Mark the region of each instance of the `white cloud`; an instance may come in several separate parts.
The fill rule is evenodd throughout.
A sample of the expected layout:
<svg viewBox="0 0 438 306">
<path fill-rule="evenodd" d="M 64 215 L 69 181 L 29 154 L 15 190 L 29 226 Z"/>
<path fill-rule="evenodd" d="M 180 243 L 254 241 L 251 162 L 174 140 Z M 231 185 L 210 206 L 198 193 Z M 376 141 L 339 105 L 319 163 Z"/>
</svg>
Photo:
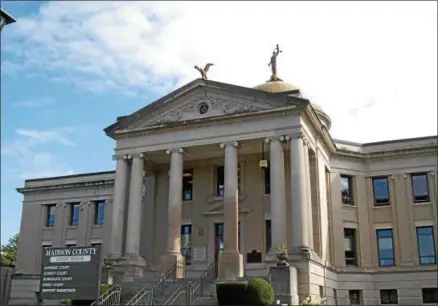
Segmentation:
<svg viewBox="0 0 438 306">
<path fill-rule="evenodd" d="M 36 130 L 17 129 L 16 132 L 19 138 L 13 142 L 3 144 L 1 152 L 3 156 L 2 161 L 2 168 L 1 173 L 2 177 L 2 181 L 8 181 L 15 178 L 26 179 L 73 174 L 74 172 L 66 164 L 59 160 L 55 154 L 44 152 L 41 150 L 47 150 L 47 148 L 42 149 L 41 145 L 46 145 L 50 143 L 56 143 L 67 146 L 75 145 L 73 141 L 69 140 L 67 134 L 73 133 L 74 129 L 70 127 L 64 127 L 46 131 Z"/>
<path fill-rule="evenodd" d="M 76 144 L 65 137 L 65 133 L 69 131 L 65 129 L 55 130 L 43 131 L 37 130 L 33 130 L 19 129 L 15 131 L 18 135 L 26 137 L 32 140 L 36 143 L 57 142 L 64 145 L 73 146 Z"/>
<path fill-rule="evenodd" d="M 170 90 L 199 76 L 192 66 L 214 62 L 209 75 L 212 80 L 252 87 L 269 79 L 268 61 L 273 48 L 278 44 L 284 51 L 279 58 L 279 76 L 301 88 L 311 100 L 321 105 L 331 117 L 333 123 L 332 134 L 335 138 L 357 141 L 373 141 L 436 134 L 437 110 L 437 10 L 435 2 L 297 2 L 293 1 L 275 2 L 194 2 L 55 2 L 45 3 L 36 17 L 22 18 L 8 33 L 10 39 L 24 38 L 27 44 L 26 58 L 23 64 L 26 68 L 48 69 L 54 79 L 66 79 L 88 90 L 96 92 L 137 92 L 146 103 L 149 99 L 142 96 L 146 89 Z"/>
<path fill-rule="evenodd" d="M 52 104 L 55 102 L 54 99 L 50 98 L 39 98 L 35 99 L 31 99 L 20 101 L 13 103 L 14 106 L 21 107 L 31 108 L 44 107 Z"/>
</svg>

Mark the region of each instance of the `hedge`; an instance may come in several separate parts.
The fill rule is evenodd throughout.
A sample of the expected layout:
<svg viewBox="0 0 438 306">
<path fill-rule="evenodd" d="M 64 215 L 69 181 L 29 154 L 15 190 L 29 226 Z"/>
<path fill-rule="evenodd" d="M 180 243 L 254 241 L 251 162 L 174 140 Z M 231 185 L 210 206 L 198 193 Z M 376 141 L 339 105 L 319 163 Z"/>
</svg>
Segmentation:
<svg viewBox="0 0 438 306">
<path fill-rule="evenodd" d="M 247 287 L 248 283 L 244 281 L 237 281 L 233 282 L 221 282 L 216 284 L 216 290 L 218 302 L 218 305 L 247 305 Z"/>
<path fill-rule="evenodd" d="M 269 306 L 273 305 L 274 301 L 274 291 L 270 283 L 265 280 L 261 278 L 252 279 L 248 282 L 247 291 L 247 295 L 248 305 L 252 305 Z"/>
<path fill-rule="evenodd" d="M 254 278 L 247 282 L 243 281 L 223 282 L 217 283 L 216 288 L 217 297 L 218 301 L 218 305 L 224 305 L 228 306 L 233 305 L 250 305 L 269 306 L 273 305 L 274 299 L 274 292 L 272 287 L 266 280 L 259 278 Z"/>
</svg>

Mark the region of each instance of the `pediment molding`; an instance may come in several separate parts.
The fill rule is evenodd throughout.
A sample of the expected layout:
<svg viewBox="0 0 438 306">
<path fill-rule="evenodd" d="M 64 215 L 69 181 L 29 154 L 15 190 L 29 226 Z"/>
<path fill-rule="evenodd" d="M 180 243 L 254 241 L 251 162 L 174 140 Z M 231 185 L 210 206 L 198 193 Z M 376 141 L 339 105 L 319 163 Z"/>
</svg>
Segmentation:
<svg viewBox="0 0 438 306">
<path fill-rule="evenodd" d="M 211 119 L 217 117 L 246 113 L 254 113 L 265 110 L 294 106 L 303 106 L 308 104 L 307 100 L 286 95 L 268 93 L 254 89 L 206 80 L 196 80 L 180 88 L 134 113 L 128 116 L 122 117 L 115 123 L 104 130 L 112 138 L 117 131 L 126 130 L 133 130 L 145 127 L 162 126 L 177 122 L 184 123 L 188 121 L 199 119 Z M 197 107 L 202 102 L 208 103 L 210 108 L 208 112 L 203 114 L 199 113 Z"/>
</svg>

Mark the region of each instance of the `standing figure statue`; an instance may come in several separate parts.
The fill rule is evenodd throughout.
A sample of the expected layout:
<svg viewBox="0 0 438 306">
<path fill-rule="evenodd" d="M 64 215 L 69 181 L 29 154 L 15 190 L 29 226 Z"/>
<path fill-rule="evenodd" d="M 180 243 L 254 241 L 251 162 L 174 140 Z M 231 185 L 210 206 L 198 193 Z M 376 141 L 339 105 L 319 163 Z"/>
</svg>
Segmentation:
<svg viewBox="0 0 438 306">
<path fill-rule="evenodd" d="M 272 74 L 268 82 L 281 81 L 282 81 L 277 75 L 277 56 L 283 51 L 279 49 L 279 45 L 277 43 L 276 48 L 273 52 L 270 62 L 270 63 L 267 65 L 271 67 Z"/>
</svg>

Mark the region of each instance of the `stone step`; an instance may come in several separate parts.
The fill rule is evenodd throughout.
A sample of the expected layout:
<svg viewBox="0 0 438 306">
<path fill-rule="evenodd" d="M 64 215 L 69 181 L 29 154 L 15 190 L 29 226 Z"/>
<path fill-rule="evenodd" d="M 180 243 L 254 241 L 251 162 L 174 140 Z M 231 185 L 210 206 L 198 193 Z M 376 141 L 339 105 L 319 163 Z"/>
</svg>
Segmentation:
<svg viewBox="0 0 438 306">
<path fill-rule="evenodd" d="M 215 297 L 201 297 L 196 303 L 196 305 L 218 305 L 217 298 Z"/>
</svg>

